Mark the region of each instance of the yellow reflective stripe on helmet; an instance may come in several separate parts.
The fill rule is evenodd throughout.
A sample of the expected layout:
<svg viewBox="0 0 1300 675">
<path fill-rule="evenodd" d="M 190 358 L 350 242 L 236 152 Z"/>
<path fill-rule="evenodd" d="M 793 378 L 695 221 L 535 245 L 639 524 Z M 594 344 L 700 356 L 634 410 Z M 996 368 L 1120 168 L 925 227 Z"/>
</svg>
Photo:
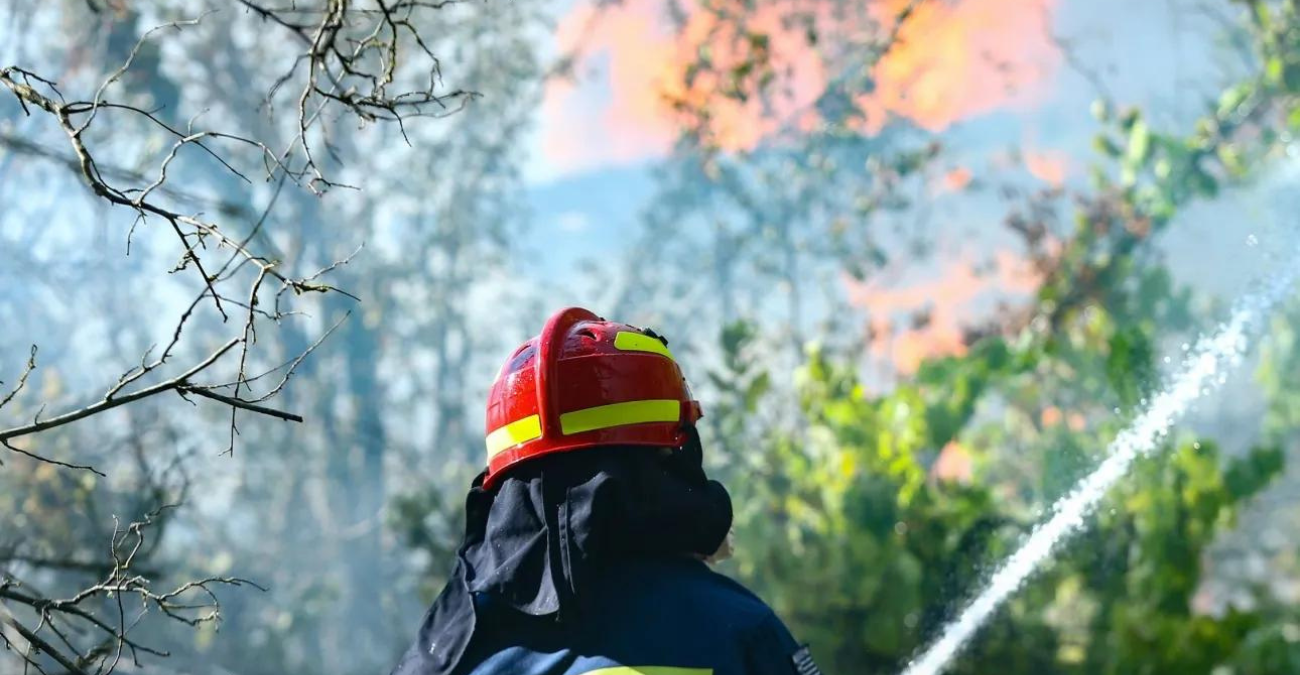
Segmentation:
<svg viewBox="0 0 1300 675">
<path fill-rule="evenodd" d="M 486 438 L 487 453 L 489 460 L 494 456 L 504 450 L 519 444 L 542 437 L 540 415 L 535 414 L 507 424 L 491 432 Z"/>
<path fill-rule="evenodd" d="M 691 668 L 664 666 L 614 666 L 588 671 L 583 675 L 712 675 L 714 671 L 710 668 Z"/>
<path fill-rule="evenodd" d="M 635 424 L 657 422 L 675 422 L 680 419 L 681 402 L 673 399 L 665 400 L 648 400 L 619 403 L 594 407 L 562 414 L 560 418 L 561 427 L 563 435 L 571 435 L 588 431 Z"/>
<path fill-rule="evenodd" d="M 656 353 L 673 359 L 673 355 L 665 344 L 658 339 L 639 333 L 623 331 L 616 334 L 614 344 L 615 348 L 626 351 L 636 351 Z"/>
</svg>

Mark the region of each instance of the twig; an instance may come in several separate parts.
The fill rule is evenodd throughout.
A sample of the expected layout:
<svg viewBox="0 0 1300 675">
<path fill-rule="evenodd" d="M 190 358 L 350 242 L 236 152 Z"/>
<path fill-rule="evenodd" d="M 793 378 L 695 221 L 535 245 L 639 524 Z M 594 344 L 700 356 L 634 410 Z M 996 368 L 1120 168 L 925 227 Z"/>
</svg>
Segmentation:
<svg viewBox="0 0 1300 675">
<path fill-rule="evenodd" d="M 0 622 L 7 624 L 17 631 L 23 638 L 56 661 L 68 671 L 77 675 L 90 675 L 66 657 L 59 650 L 10 616 L 0 614 Z"/>
<path fill-rule="evenodd" d="M 31 372 L 35 369 L 36 365 L 35 359 L 38 350 L 36 345 L 31 345 L 29 358 L 16 386 L 2 399 L 0 399 L 0 409 L 10 403 L 15 396 L 23 389 Z"/>
<path fill-rule="evenodd" d="M 300 415 L 258 405 L 245 400 L 217 393 L 202 387 L 182 386 L 177 389 L 184 393 L 189 393 L 225 403 L 233 408 L 243 409 L 288 421 L 292 421 L 300 423 L 304 422 L 304 418 Z"/>
<path fill-rule="evenodd" d="M 35 626 L 27 626 L 0 607 L 0 620 L 13 627 L 25 640 L 47 654 L 70 672 L 79 673 L 96 664 L 95 673 L 112 672 L 128 650 L 137 667 L 140 652 L 165 658 L 170 653 L 138 642 L 129 635 L 151 606 L 171 619 L 192 626 L 220 620 L 220 604 L 211 586 L 251 586 L 265 592 L 264 586 L 239 577 L 217 576 L 183 582 L 169 591 L 160 593 L 151 590 L 148 579 L 137 567 L 138 558 L 154 548 L 146 548 L 145 528 L 165 526 L 168 520 L 162 516 L 176 505 L 165 503 L 151 511 L 141 520 L 122 527 L 115 517 L 109 544 L 110 565 L 100 581 L 66 598 L 53 599 L 15 589 L 12 577 L 0 577 L 0 599 L 29 607 L 38 616 Z M 101 633 L 105 639 L 84 653 L 73 644 L 70 634 L 58 625 L 60 621 L 75 629 L 75 634 Z M 86 603 L 103 598 L 110 598 L 117 611 L 115 622 L 101 618 L 95 610 L 82 607 Z M 125 600 L 129 595 L 140 599 L 141 610 L 132 621 L 127 621 Z M 66 650 L 38 635 L 47 628 L 57 636 Z M 185 597 L 197 592 L 202 598 L 198 601 L 185 601 Z M 26 658 L 28 663 L 39 668 L 34 659 Z"/>
<path fill-rule="evenodd" d="M 0 445 L 13 452 L 27 457 L 36 461 L 41 462 L 74 470 L 82 470 L 89 471 L 102 477 L 107 477 L 104 473 L 90 465 L 75 464 L 62 461 L 43 456 L 18 447 L 10 443 L 8 439 L 0 439 Z"/>
<path fill-rule="evenodd" d="M 211 366 L 227 352 L 239 343 L 239 339 L 232 339 L 219 348 L 198 364 L 176 377 L 116 398 L 107 398 L 79 409 L 39 422 L 0 431 L 0 441 L 7 441 L 14 438 L 43 431 L 60 426 L 136 401 L 168 391 L 177 389 L 188 383 L 189 379 Z"/>
<path fill-rule="evenodd" d="M 269 108 L 278 91 L 303 71 L 305 79 L 295 98 L 297 125 L 295 136 L 278 156 L 279 163 L 288 164 L 292 155 L 301 151 L 304 165 L 293 171 L 294 179 L 305 179 L 307 188 L 318 194 L 332 187 L 350 187 L 329 180 L 322 170 L 311 135 L 329 106 L 340 106 L 363 122 L 394 121 L 406 140 L 405 118 L 413 117 L 440 117 L 462 111 L 468 102 L 479 97 L 477 92 L 462 89 L 441 93 L 441 63 L 417 27 L 416 12 L 436 11 L 462 0 L 374 0 L 375 9 L 353 7 L 353 0 L 326 0 L 321 8 L 270 7 L 252 0 L 237 0 L 245 8 L 264 21 L 286 29 L 306 49 L 272 85 L 265 99 Z M 390 94 L 389 88 L 397 82 L 399 63 L 421 62 L 427 66 L 426 86 Z M 414 45 L 415 58 L 404 56 L 403 37 Z M 327 133 L 322 130 L 319 145 L 332 151 Z M 317 14 L 315 21 L 298 18 Z"/>
</svg>

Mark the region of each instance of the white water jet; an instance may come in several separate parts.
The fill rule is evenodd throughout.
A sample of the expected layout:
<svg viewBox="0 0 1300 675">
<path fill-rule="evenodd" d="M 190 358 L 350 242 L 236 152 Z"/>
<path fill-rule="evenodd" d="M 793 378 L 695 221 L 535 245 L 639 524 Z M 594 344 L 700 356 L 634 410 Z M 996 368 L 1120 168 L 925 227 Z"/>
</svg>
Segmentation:
<svg viewBox="0 0 1300 675">
<path fill-rule="evenodd" d="M 1230 319 L 1214 334 L 1201 338 L 1195 347 L 1187 350 L 1181 367 L 1140 416 L 1111 442 L 1105 460 L 1070 492 L 1055 504 L 1047 521 L 1036 528 L 1025 542 L 991 577 L 984 588 L 941 633 L 939 638 L 908 665 L 901 675 L 939 675 L 957 655 L 963 646 L 997 609 L 1049 556 L 1058 543 L 1083 525 L 1084 520 L 1112 485 L 1125 475 L 1134 461 L 1157 447 L 1176 420 L 1184 414 L 1193 402 L 1223 382 L 1227 373 L 1238 365 L 1245 354 L 1249 338 L 1259 323 L 1266 319 L 1275 305 L 1286 296 L 1300 271 L 1293 263 L 1280 273 L 1238 301 Z"/>
</svg>

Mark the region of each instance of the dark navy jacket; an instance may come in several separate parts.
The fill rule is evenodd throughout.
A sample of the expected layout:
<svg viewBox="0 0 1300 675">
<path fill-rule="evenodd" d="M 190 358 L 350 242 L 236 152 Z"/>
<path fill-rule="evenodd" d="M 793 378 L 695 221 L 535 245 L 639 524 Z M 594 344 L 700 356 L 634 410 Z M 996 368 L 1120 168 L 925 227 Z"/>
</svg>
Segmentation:
<svg viewBox="0 0 1300 675">
<path fill-rule="evenodd" d="M 474 596 L 480 626 L 455 672 L 465 675 L 815 675 L 817 667 L 770 608 L 748 590 L 699 561 L 684 557 L 653 559 L 634 559 L 603 567 L 584 590 L 578 613 L 559 624 L 553 617 L 531 617 L 504 607 L 495 607 L 485 593 Z"/>
</svg>

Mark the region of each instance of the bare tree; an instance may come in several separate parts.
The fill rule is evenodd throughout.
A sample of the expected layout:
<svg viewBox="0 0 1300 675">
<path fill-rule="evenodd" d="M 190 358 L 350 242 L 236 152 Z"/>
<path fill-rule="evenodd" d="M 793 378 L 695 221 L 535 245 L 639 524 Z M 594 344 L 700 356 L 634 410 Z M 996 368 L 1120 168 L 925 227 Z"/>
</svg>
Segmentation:
<svg viewBox="0 0 1300 675">
<path fill-rule="evenodd" d="M 312 128 L 323 124 L 323 113 L 331 106 L 340 106 L 364 122 L 389 121 L 399 124 L 405 137 L 404 120 L 413 117 L 444 116 L 461 110 L 477 93 L 460 89 L 442 92 L 442 65 L 418 27 L 427 24 L 427 15 L 463 0 L 325 0 L 318 4 L 275 8 L 250 0 L 238 0 L 239 4 L 267 22 L 283 29 L 304 48 L 286 71 L 276 81 L 268 95 L 268 105 L 281 87 L 296 86 L 296 134 L 280 155 L 283 161 L 300 150 L 303 162 L 293 175 L 306 179 L 306 185 L 314 191 L 338 185 L 326 178 L 317 159 L 318 147 L 333 152 L 327 129 L 314 138 L 310 135 Z M 404 88 L 399 65 L 415 59 L 426 69 L 419 81 Z"/>
<path fill-rule="evenodd" d="M 88 451 L 79 430 L 112 410 L 120 413 L 171 393 L 194 404 L 199 398 L 228 410 L 226 453 L 235 454 L 243 415 L 302 422 L 302 414 L 275 405 L 307 359 L 346 320 L 357 297 L 328 281 L 354 254 L 309 264 L 285 258 L 284 236 L 301 237 L 278 215 L 286 203 L 308 204 L 293 193 L 308 194 L 313 206 L 330 188 L 344 185 L 331 176 L 344 168 L 347 140 L 340 121 L 393 122 L 407 143 L 410 118 L 446 116 L 461 109 L 477 95 L 466 89 L 444 89 L 440 63 L 421 31 L 447 3 L 412 0 L 330 0 L 279 7 L 248 1 L 226 11 L 283 33 L 299 48 L 260 97 L 258 124 L 235 125 L 250 118 L 199 115 L 183 120 L 146 91 L 164 66 L 159 54 L 211 23 L 211 14 L 171 21 L 165 3 L 147 17 L 119 2 L 89 0 L 63 9 L 85 12 L 109 27 L 109 47 L 147 19 L 160 18 L 158 26 L 131 40 L 115 69 L 93 85 L 62 86 L 50 72 L 23 64 L 0 64 L 0 85 L 33 134 L 0 129 L 0 145 L 31 162 L 49 162 L 71 169 L 101 204 L 131 215 L 132 225 L 120 233 L 129 256 L 138 232 L 158 247 L 160 233 L 169 233 L 172 278 L 189 278 L 190 300 L 179 305 L 166 341 L 145 350 L 134 367 L 103 384 L 103 393 L 76 401 L 53 401 L 50 415 L 31 386 L 46 359 L 37 344 L 28 348 L 17 375 L 0 394 L 0 415 L 23 415 L 0 420 L 0 441 L 8 455 L 0 465 L 46 466 L 70 474 L 105 478 L 121 458 Z M 37 672 L 105 673 L 146 656 L 166 656 L 168 651 L 136 638 L 131 632 L 147 612 L 194 627 L 221 620 L 218 591 L 223 586 L 258 586 L 244 579 L 222 575 L 198 577 L 160 591 L 146 566 L 185 490 L 145 491 L 160 498 L 131 521 L 112 518 L 113 530 L 105 538 L 106 562 L 58 551 L 32 554 L 17 542 L 0 541 L 0 633 L 12 653 Z M 312 296 L 345 298 L 340 310 L 308 338 L 288 325 Z M 45 592 L 30 577 L 68 569 L 96 573 L 95 581 L 63 596 Z M 271 188 L 264 208 L 255 213 L 242 202 L 212 196 L 212 186 L 234 183 L 253 190 L 259 182 Z M 167 139 L 160 149 L 144 151 L 153 168 L 122 156 L 132 136 Z M 72 444 L 40 443 L 37 437 L 58 428 L 82 440 Z M 158 313 L 169 306 L 147 296 L 133 301 Z M 159 448 L 138 447 L 147 464 Z M 241 92 L 220 103 L 244 106 Z M 269 331 L 286 332 L 287 341 L 268 340 Z M 293 106 L 283 105 L 284 91 L 292 91 Z"/>
</svg>

